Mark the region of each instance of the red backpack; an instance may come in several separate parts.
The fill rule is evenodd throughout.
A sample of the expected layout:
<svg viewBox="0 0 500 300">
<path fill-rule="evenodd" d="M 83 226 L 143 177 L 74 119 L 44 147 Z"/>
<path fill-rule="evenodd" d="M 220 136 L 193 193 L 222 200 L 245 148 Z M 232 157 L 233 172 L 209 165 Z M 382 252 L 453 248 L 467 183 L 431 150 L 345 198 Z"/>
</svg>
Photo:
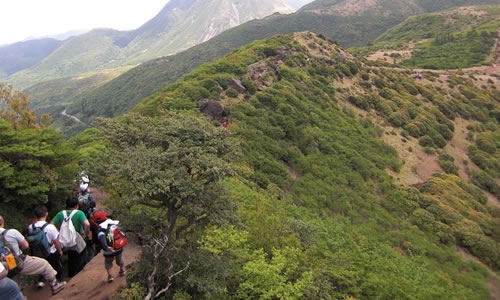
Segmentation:
<svg viewBox="0 0 500 300">
<path fill-rule="evenodd" d="M 109 225 L 107 231 L 107 237 L 108 245 L 114 249 L 117 250 L 122 248 L 128 244 L 127 239 L 126 241 L 125 234 L 115 225 Z"/>
</svg>

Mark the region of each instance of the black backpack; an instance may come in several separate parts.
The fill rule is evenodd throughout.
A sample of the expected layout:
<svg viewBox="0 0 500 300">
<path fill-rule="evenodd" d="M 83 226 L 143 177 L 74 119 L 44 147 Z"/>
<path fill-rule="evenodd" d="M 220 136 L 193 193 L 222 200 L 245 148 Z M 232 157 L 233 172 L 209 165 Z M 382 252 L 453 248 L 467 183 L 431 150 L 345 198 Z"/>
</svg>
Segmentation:
<svg viewBox="0 0 500 300">
<path fill-rule="evenodd" d="M 30 247 L 31 255 L 36 257 L 47 258 L 50 254 L 50 244 L 49 244 L 44 230 L 49 223 L 45 223 L 42 227 L 35 227 L 35 223 L 31 225 L 32 229 L 26 240 L 28 241 Z"/>
</svg>

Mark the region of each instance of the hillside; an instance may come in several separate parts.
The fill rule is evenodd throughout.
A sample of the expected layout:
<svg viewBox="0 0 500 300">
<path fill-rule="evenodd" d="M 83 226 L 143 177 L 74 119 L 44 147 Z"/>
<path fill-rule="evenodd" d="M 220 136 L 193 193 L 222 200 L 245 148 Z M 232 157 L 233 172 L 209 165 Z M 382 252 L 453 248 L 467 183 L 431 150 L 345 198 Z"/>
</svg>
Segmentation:
<svg viewBox="0 0 500 300">
<path fill-rule="evenodd" d="M 178 269 L 192 261 L 191 267 L 181 274 L 167 293 L 168 297 L 217 298 L 222 295 L 230 298 L 355 299 L 489 299 L 489 286 L 499 286 L 493 274 L 500 269 L 499 147 L 500 95 L 493 86 L 499 82 L 496 74 L 488 75 L 494 84 L 483 88 L 481 83 L 464 73 L 448 73 L 446 82 L 435 73 L 426 73 L 425 79 L 414 79 L 412 71 L 374 65 L 357 59 L 331 41 L 311 33 L 295 33 L 254 42 L 214 62 L 203 65 L 135 107 L 133 112 L 148 116 L 161 116 L 173 111 L 209 120 L 216 127 L 225 125 L 243 152 L 233 166 L 237 174 L 223 183 L 236 215 L 229 224 L 218 220 L 201 232 L 191 232 L 171 256 Z M 103 128 L 141 150 L 150 139 L 157 138 L 157 132 L 143 131 L 155 123 L 134 115 L 126 115 Z M 144 295 L 151 257 L 144 256 L 123 295 Z M 122 203 L 134 218 L 144 217 L 143 201 Z M 207 110 L 205 115 L 199 112 L 206 97 L 222 105 L 222 111 Z M 142 185 L 143 178 L 130 177 L 126 173 L 112 181 L 117 183 Z M 136 197 L 136 192 L 118 188 L 116 201 Z M 479 259 L 483 264 L 463 259 L 457 248 Z M 156 161 L 138 155 L 145 168 Z"/>
<path fill-rule="evenodd" d="M 33 66 L 38 63 L 60 46 L 63 42 L 59 40 L 46 38 L 48 39 L 40 39 L 20 42 L 5 46 L 0 47 L 0 78 L 7 77 L 19 71 Z"/>
<path fill-rule="evenodd" d="M 335 2 L 315 1 L 294 14 L 288 15 L 274 15 L 261 20 L 252 21 L 227 31 L 209 41 L 172 56 L 151 61 L 136 68 L 95 90 L 85 94 L 77 99 L 72 99 L 73 104 L 67 109 L 73 114 L 88 121 L 97 116 L 116 116 L 128 110 L 141 100 L 159 91 L 167 84 L 173 82 L 199 65 L 225 55 L 233 49 L 243 46 L 254 40 L 263 38 L 277 34 L 289 33 L 297 31 L 312 31 L 334 39 L 343 46 L 348 47 L 359 45 L 365 45 L 374 40 L 384 32 L 405 19 L 409 15 L 422 10 L 431 10 L 436 7 L 430 2 L 419 2 L 419 8 L 411 11 L 404 9 L 396 13 L 383 17 L 383 23 L 378 12 L 365 11 L 359 15 L 346 16 L 340 15 L 334 10 L 318 11 L 317 7 L 337 7 Z M 444 6 L 452 6 L 453 2 L 439 2 Z M 492 3 L 496 1 L 482 1 L 486 3 Z M 468 3 L 477 3 L 477 1 L 469 1 Z M 381 4 L 386 5 L 382 0 Z"/>
<path fill-rule="evenodd" d="M 376 40 L 374 45 L 369 47 L 356 49 L 356 52 L 366 55 L 373 60 L 380 59 L 386 62 L 392 63 L 396 62 L 402 65 L 414 68 L 439 69 L 453 69 L 464 68 L 486 64 L 491 64 L 495 58 L 490 56 L 498 36 L 500 25 L 500 6 L 479 6 L 477 7 L 465 7 L 411 17 L 383 34 Z"/>
<path fill-rule="evenodd" d="M 25 88 L 43 81 L 73 76 L 88 72 L 135 64 L 164 55 L 175 53 L 200 43 L 230 28 L 256 18 L 261 18 L 276 12 L 288 13 L 294 11 L 280 0 L 247 0 L 235 2 L 228 0 L 212 0 L 208 1 L 194 0 L 186 1 L 182 0 L 172 0 L 152 19 L 136 30 L 128 31 L 118 31 L 110 29 L 96 29 L 68 40 L 56 51 L 47 57 L 39 64 L 10 76 L 7 81 L 19 88 Z"/>
</svg>

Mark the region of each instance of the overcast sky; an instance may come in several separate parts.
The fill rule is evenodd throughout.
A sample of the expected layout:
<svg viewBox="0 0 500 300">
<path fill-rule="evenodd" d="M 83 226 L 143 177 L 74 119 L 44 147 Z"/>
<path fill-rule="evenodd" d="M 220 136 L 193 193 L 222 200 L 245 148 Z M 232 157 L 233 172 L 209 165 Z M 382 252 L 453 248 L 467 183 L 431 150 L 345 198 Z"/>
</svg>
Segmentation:
<svg viewBox="0 0 500 300">
<path fill-rule="evenodd" d="M 20 41 L 30 37 L 37 37 L 62 33 L 72 30 L 85 30 L 102 27 L 124 30 L 135 29 L 156 15 L 169 1 L 167 0 L 51 0 L 1 0 L 0 31 L 0 45 Z"/>
</svg>

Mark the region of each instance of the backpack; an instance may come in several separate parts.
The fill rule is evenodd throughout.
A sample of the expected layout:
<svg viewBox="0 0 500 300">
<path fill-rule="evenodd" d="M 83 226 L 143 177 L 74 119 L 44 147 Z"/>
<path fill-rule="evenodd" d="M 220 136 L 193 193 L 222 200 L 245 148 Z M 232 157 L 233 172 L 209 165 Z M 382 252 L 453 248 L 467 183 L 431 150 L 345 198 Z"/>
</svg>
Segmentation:
<svg viewBox="0 0 500 300">
<path fill-rule="evenodd" d="M 122 249 L 128 243 L 125 237 L 125 234 L 115 225 L 109 225 L 108 228 L 103 231 L 99 231 L 99 235 L 104 234 L 106 235 L 106 240 L 109 247 L 111 247 L 116 250 Z"/>
<path fill-rule="evenodd" d="M 86 216 L 90 215 L 91 210 L 92 210 L 96 207 L 96 203 L 95 202 L 88 191 L 84 193 L 80 193 L 78 197 L 78 201 L 82 203 L 82 205 L 81 209 L 86 215 Z"/>
<path fill-rule="evenodd" d="M 66 210 L 63 210 L 63 216 L 64 218 L 60 228 L 59 239 L 62 248 L 71 248 L 76 246 L 77 244 L 77 234 L 71 219 L 73 216 L 78 210 L 73 210 L 69 216 L 67 216 L 67 214 Z"/>
<path fill-rule="evenodd" d="M 17 255 L 5 240 L 5 236 L 8 231 L 9 230 L 5 230 L 1 235 L 0 244 L 0 255 L 7 263 L 6 267 L 8 270 L 8 277 L 12 278 L 14 276 L 21 272 L 24 265 L 24 255 Z"/>
<path fill-rule="evenodd" d="M 45 223 L 42 227 L 35 227 L 35 224 L 32 224 L 32 230 L 26 239 L 28 242 L 30 247 L 31 255 L 36 257 L 47 258 L 50 254 L 50 245 L 45 234 L 44 230 L 49 223 Z"/>
</svg>

